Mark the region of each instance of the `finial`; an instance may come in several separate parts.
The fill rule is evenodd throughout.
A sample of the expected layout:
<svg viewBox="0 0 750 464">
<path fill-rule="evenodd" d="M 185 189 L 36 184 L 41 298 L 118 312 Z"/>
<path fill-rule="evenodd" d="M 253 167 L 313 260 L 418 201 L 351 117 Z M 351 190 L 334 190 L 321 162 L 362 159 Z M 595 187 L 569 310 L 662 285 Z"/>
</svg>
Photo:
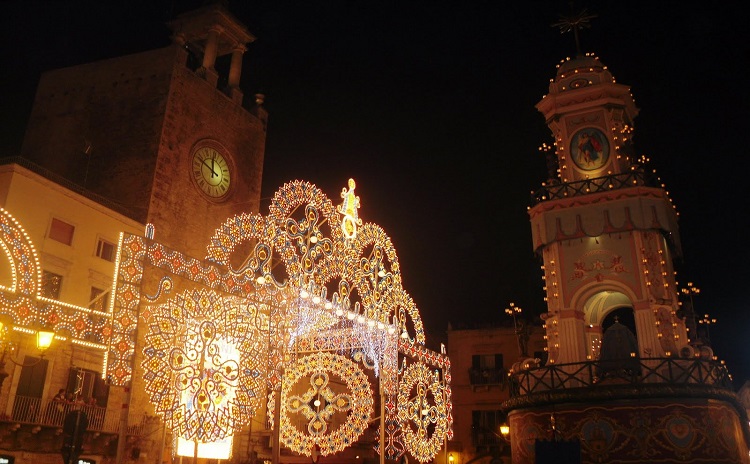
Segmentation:
<svg viewBox="0 0 750 464">
<path fill-rule="evenodd" d="M 568 16 L 561 16 L 559 21 L 550 25 L 553 27 L 559 27 L 561 34 L 573 31 L 574 35 L 577 56 L 581 56 L 581 52 L 579 36 L 579 30 L 590 27 L 589 21 L 598 16 L 595 14 L 590 14 L 586 8 L 584 8 L 577 13 L 572 14 Z"/>
</svg>

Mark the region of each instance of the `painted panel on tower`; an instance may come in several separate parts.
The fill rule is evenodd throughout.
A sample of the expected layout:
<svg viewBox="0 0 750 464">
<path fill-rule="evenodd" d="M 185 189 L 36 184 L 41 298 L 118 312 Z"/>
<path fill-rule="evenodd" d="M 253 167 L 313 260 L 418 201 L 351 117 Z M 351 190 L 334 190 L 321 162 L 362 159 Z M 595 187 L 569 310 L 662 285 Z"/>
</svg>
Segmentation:
<svg viewBox="0 0 750 464">
<path fill-rule="evenodd" d="M 580 130 L 575 133 L 571 140 L 570 152 L 574 162 L 579 169 L 586 171 L 590 171 L 598 169 L 604 166 L 608 160 L 610 151 L 609 142 L 606 136 L 598 129 L 589 127 Z"/>
</svg>

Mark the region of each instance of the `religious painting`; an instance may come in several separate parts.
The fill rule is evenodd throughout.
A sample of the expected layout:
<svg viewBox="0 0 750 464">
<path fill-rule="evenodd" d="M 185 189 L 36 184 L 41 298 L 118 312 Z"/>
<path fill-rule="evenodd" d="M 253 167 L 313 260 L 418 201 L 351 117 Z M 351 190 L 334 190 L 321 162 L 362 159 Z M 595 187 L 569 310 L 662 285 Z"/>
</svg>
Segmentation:
<svg viewBox="0 0 750 464">
<path fill-rule="evenodd" d="M 592 128 L 585 128 L 576 132 L 571 139 L 570 149 L 571 157 L 578 168 L 585 171 L 590 171 L 598 169 L 604 166 L 607 162 L 609 157 L 610 151 L 609 141 L 603 132 L 598 129 Z"/>
</svg>

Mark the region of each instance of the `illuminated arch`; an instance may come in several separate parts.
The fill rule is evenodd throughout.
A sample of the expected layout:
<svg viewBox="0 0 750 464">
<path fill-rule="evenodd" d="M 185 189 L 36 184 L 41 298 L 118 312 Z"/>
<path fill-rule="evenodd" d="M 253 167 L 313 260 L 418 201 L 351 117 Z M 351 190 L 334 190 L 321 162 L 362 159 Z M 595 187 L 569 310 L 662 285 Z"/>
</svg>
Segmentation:
<svg viewBox="0 0 750 464">
<path fill-rule="evenodd" d="M 253 366 L 264 367 L 246 397 L 264 381 L 273 393 L 268 402 L 269 417 L 276 399 L 281 400 L 279 435 L 289 447 L 302 454 L 330 454 L 351 445 L 366 428 L 374 398 L 371 382 L 380 382 L 380 389 L 389 399 L 385 420 L 390 426 L 382 452 L 387 456 L 407 452 L 422 461 L 431 460 L 440 448 L 434 444 L 452 436 L 452 407 L 450 403 L 450 364 L 446 355 L 426 349 L 424 328 L 416 304 L 403 287 L 399 262 L 391 239 L 379 225 L 360 222 L 355 209 L 359 204 L 352 180 L 342 194 L 349 200 L 348 206 L 338 208 L 313 184 L 296 180 L 284 185 L 273 195 L 268 215 L 242 214 L 225 221 L 210 239 L 205 260 L 199 260 L 170 249 L 148 238 L 124 234 L 119 243 L 112 317 L 112 333 L 107 369 L 114 385 L 122 385 L 133 377 L 134 335 L 139 320 L 145 320 L 150 329 L 145 355 L 159 359 L 145 361 L 152 402 L 165 417 L 176 412 L 180 417 L 170 417 L 170 424 L 181 436 L 191 436 L 201 441 L 218 439 L 236 429 L 240 422 L 226 415 L 217 420 L 192 413 L 174 393 L 161 372 L 176 369 L 165 364 L 175 346 L 174 324 L 183 325 L 169 300 L 174 295 L 215 299 L 214 308 L 226 308 L 226 301 L 243 301 L 257 310 L 251 319 L 263 345 L 251 348 L 254 353 L 264 353 Z M 407 440 L 396 432 L 399 382 L 420 389 L 437 403 L 430 419 L 428 440 L 419 435 Z M 325 413 L 313 412 L 307 393 L 289 390 L 281 377 L 293 375 L 298 388 L 309 387 L 329 399 L 322 403 Z M 227 329 L 219 311 L 200 323 L 211 329 L 205 332 L 194 330 L 193 337 L 208 339 Z M 363 408 L 337 433 L 338 420 L 329 422 L 329 413 L 346 414 L 349 404 Z M 346 392 L 330 393 L 325 387 L 331 374 L 348 384 Z M 304 429 L 293 429 L 288 414 L 312 415 Z M 399 359 L 412 360 L 429 371 L 399 370 Z M 174 281 L 174 285 L 163 290 L 155 282 Z M 217 425 L 198 430 L 198 420 Z M 374 378 L 364 374 L 359 366 L 373 370 Z M 353 219 L 342 227 L 344 212 Z M 151 294 L 144 294 L 142 288 L 150 288 Z M 197 375 L 195 385 L 203 385 Z M 244 410 L 251 415 L 253 405 Z M 305 354 L 301 363 L 296 357 Z"/>
<path fill-rule="evenodd" d="M 12 287 L 7 289 L 9 292 L 34 298 L 38 294 L 40 275 L 38 256 L 30 239 L 25 231 L 14 217 L 4 209 L 0 207 L 0 244 L 10 263 L 12 279 Z"/>
<path fill-rule="evenodd" d="M 415 304 L 403 288 L 397 254 L 390 238 L 380 226 L 370 223 L 362 225 L 353 239 L 345 237 L 339 224 L 344 219 L 330 199 L 314 184 L 298 180 L 286 184 L 273 196 L 267 217 L 256 214 L 242 214 L 228 220 L 216 230 L 207 249 L 207 259 L 227 265 L 233 251 L 241 244 L 253 240 L 255 244 L 242 269 L 235 269 L 234 272 L 247 272 L 265 280 L 271 279 L 281 286 L 290 282 L 298 286 L 309 287 L 324 297 L 329 296 L 347 309 L 353 308 L 367 317 L 387 324 L 396 323 L 409 333 L 410 338 L 421 344 L 425 343 L 424 327 Z M 283 263 L 283 272 L 273 270 L 274 256 Z"/>
</svg>

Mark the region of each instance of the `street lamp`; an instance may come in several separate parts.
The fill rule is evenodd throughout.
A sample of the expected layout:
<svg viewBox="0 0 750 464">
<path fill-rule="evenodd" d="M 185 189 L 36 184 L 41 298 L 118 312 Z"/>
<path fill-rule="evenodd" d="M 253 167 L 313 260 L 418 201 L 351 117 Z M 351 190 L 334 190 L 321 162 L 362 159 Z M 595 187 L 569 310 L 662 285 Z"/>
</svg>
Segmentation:
<svg viewBox="0 0 750 464">
<path fill-rule="evenodd" d="M 703 319 L 699 320 L 698 323 L 702 325 L 705 325 L 705 344 L 710 346 L 710 339 L 709 326 L 716 323 L 717 319 L 709 317 L 709 314 L 704 314 L 704 315 Z"/>
<path fill-rule="evenodd" d="M 9 374 L 5 372 L 6 360 L 10 360 L 14 364 L 24 367 L 31 367 L 42 361 L 46 352 L 50 347 L 54 338 L 54 332 L 48 330 L 42 329 L 34 331 L 21 329 L 21 331 L 33 333 L 35 336 L 36 346 L 39 351 L 39 358 L 27 364 L 17 360 L 12 357 L 12 352 L 16 350 L 17 346 L 16 342 L 12 341 L 8 339 L 8 327 L 0 321 L 0 389 L 5 379 Z"/>
<path fill-rule="evenodd" d="M 699 334 L 697 333 L 696 316 L 694 305 L 693 296 L 700 294 L 700 289 L 694 286 L 692 282 L 688 282 L 687 287 L 680 289 L 680 292 L 688 297 L 688 299 L 683 306 L 683 302 L 678 302 L 682 309 L 680 311 L 684 316 L 686 325 L 688 332 L 688 340 L 693 344 L 700 343 L 699 338 Z"/>
<path fill-rule="evenodd" d="M 517 340 L 519 351 L 519 356 L 522 358 L 528 356 L 527 351 L 527 346 L 529 338 L 529 330 L 524 321 L 518 318 L 522 312 L 522 309 L 511 302 L 508 308 L 505 309 L 505 313 L 512 316 L 513 320 L 514 330 Z"/>
</svg>

